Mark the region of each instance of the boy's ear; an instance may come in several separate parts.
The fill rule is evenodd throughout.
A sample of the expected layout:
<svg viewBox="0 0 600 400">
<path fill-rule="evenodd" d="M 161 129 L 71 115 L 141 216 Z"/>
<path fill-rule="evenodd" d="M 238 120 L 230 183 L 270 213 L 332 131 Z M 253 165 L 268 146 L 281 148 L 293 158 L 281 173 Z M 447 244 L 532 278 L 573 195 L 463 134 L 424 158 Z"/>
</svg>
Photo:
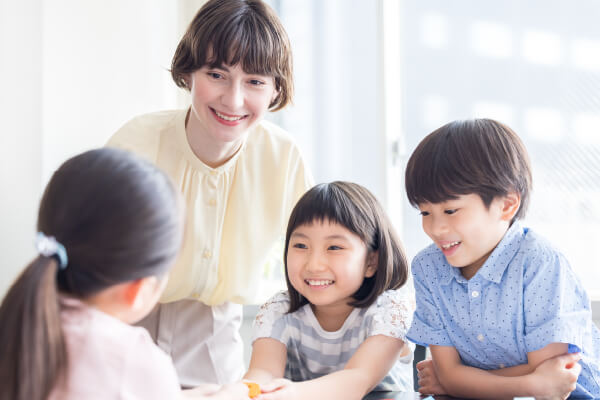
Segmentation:
<svg viewBox="0 0 600 400">
<path fill-rule="evenodd" d="M 375 252 L 370 252 L 367 256 L 367 260 L 365 274 L 365 278 L 369 278 L 373 276 L 377 270 L 378 262 L 378 251 L 373 251 Z"/>
<path fill-rule="evenodd" d="M 520 207 L 520 194 L 516 192 L 511 192 L 502 198 L 502 202 L 501 219 L 507 221 L 511 221 L 519 209 Z"/>
</svg>

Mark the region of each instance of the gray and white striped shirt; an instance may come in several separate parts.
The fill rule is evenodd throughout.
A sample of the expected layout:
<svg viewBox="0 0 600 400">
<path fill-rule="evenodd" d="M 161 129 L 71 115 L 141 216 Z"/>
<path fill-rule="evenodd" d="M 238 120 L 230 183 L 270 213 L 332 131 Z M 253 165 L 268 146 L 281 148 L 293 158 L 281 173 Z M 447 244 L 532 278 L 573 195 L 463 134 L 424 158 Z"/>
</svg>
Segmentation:
<svg viewBox="0 0 600 400">
<path fill-rule="evenodd" d="M 380 334 L 400 339 L 406 342 L 406 333 L 410 325 L 414 303 L 406 298 L 404 294 L 394 290 L 385 291 L 369 308 L 355 308 L 347 318 L 342 327 L 335 332 L 325 331 L 318 322 L 309 304 L 302 307 L 293 313 L 288 314 L 290 301 L 287 291 L 276 294 L 260 308 L 253 326 L 253 340 L 265 337 L 276 339 L 287 346 L 287 362 L 284 377 L 293 381 L 303 381 L 317 378 L 336 371 L 342 370 L 357 349 L 368 337 Z M 413 391 L 412 352 L 408 355 L 399 358 L 387 375 L 373 390 L 386 390 Z"/>
</svg>

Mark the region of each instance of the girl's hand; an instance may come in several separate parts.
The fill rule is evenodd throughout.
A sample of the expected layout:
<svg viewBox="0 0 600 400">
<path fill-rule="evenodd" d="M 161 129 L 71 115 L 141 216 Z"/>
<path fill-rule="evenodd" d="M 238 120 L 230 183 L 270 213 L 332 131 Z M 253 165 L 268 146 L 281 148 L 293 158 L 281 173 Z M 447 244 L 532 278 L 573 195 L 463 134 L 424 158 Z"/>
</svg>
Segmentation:
<svg viewBox="0 0 600 400">
<path fill-rule="evenodd" d="M 298 394 L 296 390 L 296 385 L 292 381 L 283 378 L 279 378 L 272 381 L 267 384 L 261 385 L 261 389 L 262 393 L 258 398 L 258 400 L 298 400 Z"/>
<path fill-rule="evenodd" d="M 534 387 L 537 388 L 535 395 L 536 399 L 551 400 L 566 399 L 573 390 L 575 390 L 578 377 L 581 371 L 581 366 L 578 362 L 581 358 L 581 353 L 573 353 L 558 356 L 548 359 L 540 364 L 531 375 L 534 380 Z"/>
<path fill-rule="evenodd" d="M 447 393 L 439 381 L 433 364 L 433 360 L 428 359 L 417 363 L 416 367 L 418 372 L 419 391 L 421 394 L 434 395 L 443 395 Z"/>
</svg>

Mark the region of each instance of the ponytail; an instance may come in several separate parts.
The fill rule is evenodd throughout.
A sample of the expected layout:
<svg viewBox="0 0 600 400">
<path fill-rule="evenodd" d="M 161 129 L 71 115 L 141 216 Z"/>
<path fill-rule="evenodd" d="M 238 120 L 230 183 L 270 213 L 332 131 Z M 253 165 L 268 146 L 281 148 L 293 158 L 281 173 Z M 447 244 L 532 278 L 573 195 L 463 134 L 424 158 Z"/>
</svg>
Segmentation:
<svg viewBox="0 0 600 400">
<path fill-rule="evenodd" d="M 59 302 L 56 281 L 58 263 L 55 258 L 39 256 L 29 264 L 9 289 L 0 306 L 0 380 L 0 400 L 46 400 L 59 380 L 64 377 L 67 367 L 67 355 L 65 341 L 61 326 Z"/>
</svg>

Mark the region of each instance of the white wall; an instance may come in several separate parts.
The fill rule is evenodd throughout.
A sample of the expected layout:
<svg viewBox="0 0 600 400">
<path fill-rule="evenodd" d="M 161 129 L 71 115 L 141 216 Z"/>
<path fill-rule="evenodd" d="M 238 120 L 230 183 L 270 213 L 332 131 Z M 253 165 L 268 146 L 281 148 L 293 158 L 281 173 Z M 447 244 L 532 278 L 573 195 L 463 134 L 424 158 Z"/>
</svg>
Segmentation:
<svg viewBox="0 0 600 400">
<path fill-rule="evenodd" d="M 21 2 L 0 1 L 0 119 L 2 128 L 0 135 L 0 248 L 2 254 L 2 266 L 0 274 L 0 293 L 1 295 L 20 269 L 33 254 L 32 246 L 37 204 L 41 188 L 41 100 L 42 88 L 41 39 L 42 35 L 41 20 L 41 0 L 34 0 Z"/>
</svg>

